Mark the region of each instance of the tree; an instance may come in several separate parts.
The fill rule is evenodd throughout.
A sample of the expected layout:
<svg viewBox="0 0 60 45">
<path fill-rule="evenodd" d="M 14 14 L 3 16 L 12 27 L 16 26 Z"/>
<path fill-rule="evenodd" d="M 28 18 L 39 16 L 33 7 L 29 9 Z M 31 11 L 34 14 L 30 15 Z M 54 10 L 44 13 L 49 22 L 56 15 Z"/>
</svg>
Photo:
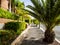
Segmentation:
<svg viewBox="0 0 60 45">
<path fill-rule="evenodd" d="M 24 6 L 24 2 L 20 2 L 20 0 L 16 0 L 15 6 L 16 4 L 16 8 L 21 9 L 22 9 L 26 6 Z"/>
<path fill-rule="evenodd" d="M 23 10 L 25 6 L 24 7 L 24 3 L 19 1 L 20 0 L 17 0 L 16 3 L 16 8 L 15 13 L 20 17 L 22 17 L 22 22 L 24 17 L 24 16 L 28 15 L 28 12 L 24 10 Z"/>
<path fill-rule="evenodd" d="M 22 22 L 25 16 L 26 18 L 28 16 L 28 12 L 23 10 L 24 9 L 16 9 L 16 14 L 20 17 L 22 17 Z"/>
<path fill-rule="evenodd" d="M 45 31 L 45 38 L 43 39 L 45 42 L 52 43 L 54 41 L 55 38 L 55 34 L 54 32 L 53 29 L 56 25 L 60 24 L 60 17 L 59 16 L 60 16 L 60 0 L 46 0 L 44 1 L 44 0 L 31 0 L 32 3 L 33 3 L 34 6 L 31 6 L 31 5 L 26 6 L 30 9 L 31 9 L 31 10 L 27 10 L 27 9 L 25 9 L 26 10 L 29 11 L 30 14 L 31 14 L 33 17 L 37 18 L 40 22 L 44 23 L 46 27 L 46 31 Z M 32 11 L 31 11 L 32 10 Z"/>
</svg>

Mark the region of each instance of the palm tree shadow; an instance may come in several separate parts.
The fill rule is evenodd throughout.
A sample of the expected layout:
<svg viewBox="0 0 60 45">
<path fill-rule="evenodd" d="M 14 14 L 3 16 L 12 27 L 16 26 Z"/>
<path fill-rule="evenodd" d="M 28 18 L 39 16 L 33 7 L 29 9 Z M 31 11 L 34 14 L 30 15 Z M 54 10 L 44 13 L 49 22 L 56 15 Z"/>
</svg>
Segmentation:
<svg viewBox="0 0 60 45">
<path fill-rule="evenodd" d="M 42 38 L 38 40 L 23 40 L 21 44 L 19 45 L 48 45 L 48 43 L 42 41 L 44 40 Z"/>
</svg>

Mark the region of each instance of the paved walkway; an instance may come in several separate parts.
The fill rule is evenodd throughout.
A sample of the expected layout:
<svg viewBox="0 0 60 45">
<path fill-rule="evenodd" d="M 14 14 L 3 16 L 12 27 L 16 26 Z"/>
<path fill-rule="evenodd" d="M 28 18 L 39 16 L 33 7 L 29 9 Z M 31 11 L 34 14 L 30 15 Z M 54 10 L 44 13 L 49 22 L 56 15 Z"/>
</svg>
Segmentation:
<svg viewBox="0 0 60 45">
<path fill-rule="evenodd" d="M 57 42 L 55 40 L 53 44 L 48 44 L 42 41 L 43 37 L 44 37 L 44 33 L 39 29 L 36 27 L 30 27 L 27 33 L 26 32 L 26 36 L 25 36 L 23 41 L 21 42 L 23 43 L 19 43 L 22 41 L 17 42 L 15 45 L 56 45 L 60 45 L 60 44 L 57 44 Z"/>
</svg>

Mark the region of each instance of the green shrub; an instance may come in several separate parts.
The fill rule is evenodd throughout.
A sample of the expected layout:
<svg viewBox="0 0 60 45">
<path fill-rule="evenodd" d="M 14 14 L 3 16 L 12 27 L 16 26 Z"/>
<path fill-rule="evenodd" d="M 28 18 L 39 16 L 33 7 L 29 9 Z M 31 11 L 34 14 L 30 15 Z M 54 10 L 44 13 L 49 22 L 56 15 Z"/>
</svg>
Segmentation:
<svg viewBox="0 0 60 45">
<path fill-rule="evenodd" d="M 20 34 L 23 30 L 27 28 L 26 25 L 27 25 L 26 22 L 20 22 L 19 27 L 18 31 L 17 29 L 17 34 Z"/>
<path fill-rule="evenodd" d="M 12 19 L 17 20 L 19 19 L 19 16 L 15 15 L 17 14 L 12 14 Z"/>
<path fill-rule="evenodd" d="M 4 29 L 10 30 L 14 30 L 16 32 L 19 28 L 19 22 L 9 22 L 5 24 Z"/>
<path fill-rule="evenodd" d="M 18 35 L 25 29 L 26 29 L 26 23 L 24 22 L 9 22 L 5 24 L 4 29 L 6 30 L 0 30 L 0 44 L 3 45 L 10 45 L 10 41 L 11 43 L 16 37 Z"/>
<path fill-rule="evenodd" d="M 10 30 L 14 30 L 16 32 L 19 30 L 20 31 L 25 29 L 26 27 L 26 23 L 24 22 L 9 22 L 5 24 L 4 29 Z"/>
<path fill-rule="evenodd" d="M 36 19 L 35 20 L 34 18 L 33 23 L 37 25 L 39 24 L 39 21 Z"/>
<path fill-rule="evenodd" d="M 0 45 L 11 45 L 11 43 L 16 37 L 16 35 L 14 31 L 4 30 L 0 30 Z"/>
<path fill-rule="evenodd" d="M 23 30 L 26 28 L 26 22 L 20 22 L 19 26 L 21 27 L 18 29 Z"/>
<path fill-rule="evenodd" d="M 0 8 L 0 18 L 3 18 L 12 19 L 16 20 L 14 19 L 18 19 L 18 16 L 15 16 L 17 15 L 10 12 Z"/>
</svg>

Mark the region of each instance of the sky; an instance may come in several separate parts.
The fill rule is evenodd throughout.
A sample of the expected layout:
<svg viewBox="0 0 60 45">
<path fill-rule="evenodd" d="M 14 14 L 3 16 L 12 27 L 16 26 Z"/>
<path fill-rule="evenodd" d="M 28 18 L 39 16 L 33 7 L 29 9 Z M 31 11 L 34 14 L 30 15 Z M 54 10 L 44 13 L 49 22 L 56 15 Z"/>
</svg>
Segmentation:
<svg viewBox="0 0 60 45">
<path fill-rule="evenodd" d="M 32 5 L 33 7 L 33 5 L 30 0 L 19 0 L 23 2 L 24 2 L 25 6 L 30 5 Z"/>
</svg>

